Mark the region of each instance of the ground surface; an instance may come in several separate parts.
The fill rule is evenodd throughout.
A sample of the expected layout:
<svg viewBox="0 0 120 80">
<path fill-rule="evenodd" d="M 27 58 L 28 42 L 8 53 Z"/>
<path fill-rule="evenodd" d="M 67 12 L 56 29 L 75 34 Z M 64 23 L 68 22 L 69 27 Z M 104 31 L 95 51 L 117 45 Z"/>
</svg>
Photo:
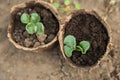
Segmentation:
<svg viewBox="0 0 120 80">
<path fill-rule="evenodd" d="M 105 59 L 105 60 L 100 62 L 100 64 L 93 68 L 87 69 L 89 68 L 77 68 L 75 69 L 69 66 L 65 61 L 62 56 L 60 50 L 59 52 L 59 47 L 52 49 L 54 50 L 42 52 L 37 53 L 29 52 L 17 49 L 8 41 L 7 34 L 7 28 L 9 20 L 10 10 L 10 9 L 13 5 L 21 3 L 27 1 L 25 0 L 0 0 L 0 80 L 120 80 L 120 35 L 120 0 L 113 0 L 111 1 L 116 1 L 115 5 L 114 2 L 109 2 L 109 0 L 82 0 L 78 1 L 81 3 L 82 8 L 89 9 L 89 10 L 93 9 L 97 11 L 105 20 L 105 17 L 108 24 L 109 24 L 112 32 L 112 42 L 114 45 L 111 49 L 111 50 Z M 59 0 L 61 1 L 63 0 Z"/>
</svg>

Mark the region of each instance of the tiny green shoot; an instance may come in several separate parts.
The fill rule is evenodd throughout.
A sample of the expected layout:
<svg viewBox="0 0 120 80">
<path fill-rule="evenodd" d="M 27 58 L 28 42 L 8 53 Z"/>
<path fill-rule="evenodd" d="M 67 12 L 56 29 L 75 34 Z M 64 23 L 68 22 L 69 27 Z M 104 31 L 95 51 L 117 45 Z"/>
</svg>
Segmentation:
<svg viewBox="0 0 120 80">
<path fill-rule="evenodd" d="M 71 3 L 70 0 L 65 0 L 64 3 L 65 6 L 71 5 L 69 4 Z"/>
<path fill-rule="evenodd" d="M 76 1 L 68 0 L 64 0 L 62 5 L 62 2 L 57 2 L 59 1 L 54 2 L 53 0 L 50 0 L 52 5 L 58 10 L 59 10 L 60 13 L 64 14 L 68 14 L 73 10 L 77 10 L 81 9 L 81 4 L 75 0 Z"/>
<path fill-rule="evenodd" d="M 31 13 L 30 15 L 26 13 L 24 13 L 20 16 L 22 17 L 20 18 L 22 23 L 25 24 L 26 24 L 26 31 L 30 34 L 35 34 L 33 33 L 42 34 L 44 33 L 44 26 L 42 22 L 40 22 L 40 16 L 36 13 Z"/>
<path fill-rule="evenodd" d="M 79 3 L 75 2 L 74 5 L 76 10 L 77 8 L 77 10 L 81 9 L 81 5 Z"/>
<path fill-rule="evenodd" d="M 90 47 L 90 43 L 88 41 L 84 41 L 84 40 L 79 43 L 80 44 L 76 46 L 76 38 L 74 36 L 70 35 L 69 35 L 65 37 L 64 42 L 64 50 L 67 57 L 71 57 L 72 56 L 72 52 L 75 51 L 79 51 L 83 54 L 86 54 L 88 50 Z"/>
<path fill-rule="evenodd" d="M 60 6 L 60 3 L 56 2 L 54 2 L 53 5 L 57 10 Z"/>
</svg>

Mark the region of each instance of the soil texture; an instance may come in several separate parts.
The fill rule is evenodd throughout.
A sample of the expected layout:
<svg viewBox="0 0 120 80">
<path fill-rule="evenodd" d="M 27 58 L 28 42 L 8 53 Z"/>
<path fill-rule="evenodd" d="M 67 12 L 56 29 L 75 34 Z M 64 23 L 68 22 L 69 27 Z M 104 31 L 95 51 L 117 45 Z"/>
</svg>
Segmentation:
<svg viewBox="0 0 120 80">
<path fill-rule="evenodd" d="M 100 58 L 105 54 L 108 42 L 109 42 L 109 38 L 108 33 L 105 27 L 95 16 L 85 12 L 79 11 L 80 12 L 76 12 L 72 17 L 70 21 L 66 24 L 65 31 L 65 36 L 70 35 L 71 35 L 75 36 L 77 41 L 77 45 L 79 45 L 80 41 L 84 41 L 82 40 L 89 41 L 90 43 L 90 48 L 84 56 L 81 52 L 73 51 L 73 54 L 71 58 L 70 58 L 74 64 L 75 63 L 78 66 L 91 66 L 97 63 Z"/>
<path fill-rule="evenodd" d="M 13 20 L 14 24 L 13 22 L 14 29 L 13 34 L 13 38 L 15 41 L 17 43 L 22 46 L 32 48 L 30 47 L 35 47 L 46 44 L 53 40 L 55 36 L 56 36 L 59 29 L 59 24 L 56 18 L 50 10 L 46 8 L 42 5 L 34 2 L 35 1 L 30 1 L 32 2 L 27 3 L 27 7 L 23 8 L 17 8 L 16 11 L 15 10 L 12 14 L 12 18 L 14 21 Z M 43 39 L 41 40 L 43 41 L 39 41 L 37 36 L 36 35 L 36 34 L 31 35 L 30 33 L 29 35 L 25 29 L 26 24 L 21 23 L 20 18 L 23 13 L 31 14 L 32 13 L 38 13 L 41 18 L 41 22 L 44 24 L 45 28 L 45 32 L 44 35 L 46 36 L 40 35 L 39 39 L 40 37 L 41 39 L 39 40 Z"/>
</svg>

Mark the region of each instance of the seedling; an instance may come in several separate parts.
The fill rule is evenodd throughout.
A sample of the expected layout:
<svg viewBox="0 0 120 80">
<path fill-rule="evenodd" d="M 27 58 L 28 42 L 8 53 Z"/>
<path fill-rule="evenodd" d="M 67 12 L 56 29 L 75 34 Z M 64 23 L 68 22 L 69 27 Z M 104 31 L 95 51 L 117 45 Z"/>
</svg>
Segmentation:
<svg viewBox="0 0 120 80">
<path fill-rule="evenodd" d="M 44 33 L 44 26 L 42 22 L 40 22 L 40 17 L 37 13 L 33 13 L 29 15 L 30 14 L 24 13 L 21 15 L 21 22 L 24 24 L 26 24 L 26 31 L 30 34 L 35 34 L 33 33 L 42 34 Z"/>
<path fill-rule="evenodd" d="M 69 4 L 71 3 L 70 0 L 65 0 L 64 3 L 65 6 L 71 5 Z"/>
<path fill-rule="evenodd" d="M 56 2 L 54 2 L 53 5 L 57 10 L 60 6 L 60 3 Z"/>
<path fill-rule="evenodd" d="M 81 5 L 79 3 L 75 2 L 74 3 L 75 10 L 76 9 L 78 10 L 81 9 Z"/>
<path fill-rule="evenodd" d="M 66 7 L 65 6 L 65 11 L 69 11 L 71 9 L 70 6 L 71 3 L 70 0 L 65 0 L 64 3 L 64 4 Z"/>
<path fill-rule="evenodd" d="M 86 53 L 90 47 L 90 43 L 87 41 L 81 41 L 77 47 L 76 44 L 76 38 L 73 36 L 71 35 L 69 35 L 65 37 L 64 42 L 64 50 L 67 57 L 71 57 L 72 56 L 72 52 L 75 51 L 81 51 L 82 54 L 86 54 Z"/>
<path fill-rule="evenodd" d="M 53 0 L 50 0 L 52 5 L 62 13 L 66 13 L 67 14 L 73 10 L 77 10 L 81 9 L 81 5 L 78 3 L 80 2 L 68 0 L 64 0 L 64 2 L 63 3 L 65 4 L 60 4 L 59 2 L 53 2 Z"/>
</svg>

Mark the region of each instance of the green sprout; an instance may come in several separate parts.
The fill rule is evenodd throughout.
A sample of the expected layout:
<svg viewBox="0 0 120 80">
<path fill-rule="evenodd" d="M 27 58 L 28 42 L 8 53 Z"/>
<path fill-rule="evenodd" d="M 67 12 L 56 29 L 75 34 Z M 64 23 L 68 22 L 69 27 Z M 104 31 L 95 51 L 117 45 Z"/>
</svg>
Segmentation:
<svg viewBox="0 0 120 80">
<path fill-rule="evenodd" d="M 54 2 L 53 5 L 57 10 L 60 6 L 60 3 L 56 2 Z"/>
<path fill-rule="evenodd" d="M 21 15 L 21 22 L 25 24 L 26 24 L 26 31 L 30 34 L 35 34 L 33 33 L 42 34 L 44 33 L 44 26 L 42 22 L 40 22 L 40 17 L 37 13 L 33 13 L 29 15 L 30 14 L 24 13 Z"/>
<path fill-rule="evenodd" d="M 75 9 L 79 10 L 80 8 L 81 10 L 81 5 L 79 3 L 75 2 L 74 5 Z"/>
<path fill-rule="evenodd" d="M 73 36 L 71 35 L 69 35 L 65 37 L 64 42 L 64 50 L 67 57 L 71 57 L 72 56 L 72 52 L 75 51 L 81 51 L 82 54 L 86 54 L 86 53 L 90 47 L 90 43 L 87 41 L 81 41 L 77 47 L 76 44 L 76 38 Z"/>
<path fill-rule="evenodd" d="M 70 0 L 65 0 L 64 3 L 64 5 L 68 6 L 68 4 L 69 6 L 71 2 L 70 1 Z"/>
<path fill-rule="evenodd" d="M 77 10 L 81 9 L 81 4 L 75 0 L 76 1 L 72 0 L 74 1 L 70 0 L 64 0 L 63 3 L 63 4 L 57 1 L 58 2 L 53 2 L 53 0 L 51 2 L 51 4 L 58 10 L 59 10 L 60 13 L 64 14 L 68 14 L 73 10 Z"/>
</svg>

